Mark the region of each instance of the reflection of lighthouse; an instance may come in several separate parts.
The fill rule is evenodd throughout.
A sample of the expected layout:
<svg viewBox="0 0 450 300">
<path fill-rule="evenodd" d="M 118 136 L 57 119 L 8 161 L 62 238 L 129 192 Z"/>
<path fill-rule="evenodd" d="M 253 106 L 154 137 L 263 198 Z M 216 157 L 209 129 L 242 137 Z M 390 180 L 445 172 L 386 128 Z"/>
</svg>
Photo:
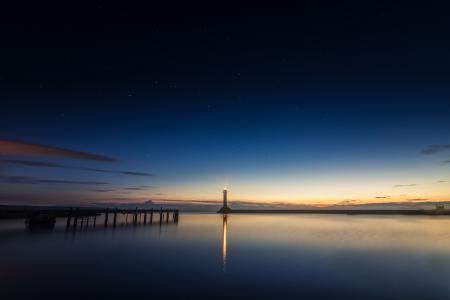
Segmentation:
<svg viewBox="0 0 450 300">
<path fill-rule="evenodd" d="M 217 212 L 220 213 L 224 213 L 231 212 L 231 210 L 228 206 L 227 201 L 227 190 L 225 187 L 223 190 L 223 207 Z"/>
<path fill-rule="evenodd" d="M 222 255 L 223 271 L 227 270 L 226 269 L 227 257 L 227 216 L 225 213 L 223 216 L 223 227 L 222 246 Z"/>
</svg>

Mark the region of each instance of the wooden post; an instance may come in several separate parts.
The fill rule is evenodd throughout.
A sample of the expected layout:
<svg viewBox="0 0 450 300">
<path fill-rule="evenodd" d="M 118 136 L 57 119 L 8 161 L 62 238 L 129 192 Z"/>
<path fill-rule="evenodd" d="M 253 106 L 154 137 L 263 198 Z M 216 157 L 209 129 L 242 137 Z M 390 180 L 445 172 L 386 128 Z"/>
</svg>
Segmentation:
<svg viewBox="0 0 450 300">
<path fill-rule="evenodd" d="M 163 219 L 163 211 L 161 206 L 160 213 L 160 220 L 159 221 L 161 222 L 159 222 L 161 226 Z"/>
<path fill-rule="evenodd" d="M 70 228 L 72 213 L 72 208 L 70 208 L 70 211 L 68 215 L 67 220 L 66 228 Z"/>
<path fill-rule="evenodd" d="M 109 208 L 107 207 L 105 212 L 105 216 L 104 227 L 107 227 L 108 223 L 109 212 Z"/>
<path fill-rule="evenodd" d="M 113 227 L 116 227 L 117 214 L 117 210 L 118 210 L 116 207 L 114 214 L 113 223 Z"/>
<path fill-rule="evenodd" d="M 78 219 L 78 215 L 76 214 L 74 218 L 74 220 L 73 229 L 76 230 Z"/>
<path fill-rule="evenodd" d="M 151 209 L 150 218 L 150 224 L 152 224 L 153 220 L 153 208 Z"/>
<path fill-rule="evenodd" d="M 96 215 L 94 217 L 93 226 L 95 229 L 96 225 Z"/>
<path fill-rule="evenodd" d="M 135 208 L 134 219 L 134 225 L 138 224 L 137 223 L 138 215 L 138 207 Z"/>
<path fill-rule="evenodd" d="M 166 223 L 170 222 L 169 221 L 169 210 L 167 210 L 166 215 Z"/>
<path fill-rule="evenodd" d="M 147 223 L 147 212 L 145 209 L 144 214 L 144 225 L 148 224 Z"/>
</svg>

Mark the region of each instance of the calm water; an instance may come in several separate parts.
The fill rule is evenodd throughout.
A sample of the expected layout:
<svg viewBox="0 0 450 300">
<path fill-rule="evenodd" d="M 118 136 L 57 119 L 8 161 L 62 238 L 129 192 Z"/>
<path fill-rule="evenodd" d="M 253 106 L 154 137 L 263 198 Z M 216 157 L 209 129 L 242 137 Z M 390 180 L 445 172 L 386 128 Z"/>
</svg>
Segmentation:
<svg viewBox="0 0 450 300">
<path fill-rule="evenodd" d="M 450 219 L 445 217 L 294 215 L 230 215 L 225 219 L 217 214 L 182 214 L 178 224 L 137 226 L 119 226 L 115 229 L 89 228 L 76 231 L 66 231 L 61 223 L 51 232 L 26 232 L 22 221 L 1 221 L 0 226 L 0 286 L 3 299 L 33 299 L 104 298 L 117 299 L 163 297 L 170 299 L 218 299 L 272 299 L 276 298 L 309 299 L 450 299 Z"/>
</svg>

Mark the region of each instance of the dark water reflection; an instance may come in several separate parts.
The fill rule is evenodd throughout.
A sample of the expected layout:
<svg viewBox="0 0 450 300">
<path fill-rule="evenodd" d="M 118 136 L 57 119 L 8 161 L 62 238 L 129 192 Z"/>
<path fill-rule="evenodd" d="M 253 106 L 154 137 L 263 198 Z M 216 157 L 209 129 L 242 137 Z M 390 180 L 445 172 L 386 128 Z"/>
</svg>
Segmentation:
<svg viewBox="0 0 450 300">
<path fill-rule="evenodd" d="M 183 214 L 178 224 L 143 226 L 119 226 L 115 229 L 98 227 L 66 232 L 63 221 L 52 232 L 26 232 L 22 221 L 0 222 L 0 286 L 3 299 L 55 299 L 96 298 L 125 299 L 129 298 L 206 299 L 272 299 L 276 298 L 303 299 L 450 299 L 450 219 L 443 217 L 344 216 L 312 215 L 229 215 L 225 218 L 215 214 Z"/>
</svg>

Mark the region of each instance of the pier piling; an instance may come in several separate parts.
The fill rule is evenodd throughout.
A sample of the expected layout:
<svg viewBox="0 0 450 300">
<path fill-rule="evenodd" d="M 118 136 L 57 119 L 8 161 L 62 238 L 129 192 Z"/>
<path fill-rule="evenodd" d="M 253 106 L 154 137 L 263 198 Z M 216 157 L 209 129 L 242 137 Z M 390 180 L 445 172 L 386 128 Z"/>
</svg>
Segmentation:
<svg viewBox="0 0 450 300">
<path fill-rule="evenodd" d="M 114 213 L 113 222 L 113 227 L 116 227 L 117 215 L 117 210 L 119 209 L 116 208 Z"/>
<path fill-rule="evenodd" d="M 135 207 L 135 208 L 98 208 L 89 207 L 71 208 L 61 207 L 63 208 L 54 208 L 54 207 L 42 209 L 34 208 L 18 208 L 9 209 L 5 211 L 15 218 L 24 218 L 27 220 L 26 224 L 29 224 L 29 220 L 33 219 L 34 222 L 43 216 L 48 219 L 65 218 L 65 229 L 76 230 L 85 228 L 87 230 L 91 227 L 95 228 L 96 224 L 97 216 L 104 215 L 104 219 L 100 221 L 105 229 L 109 226 L 116 227 L 117 223 L 117 214 L 125 215 L 125 222 L 127 223 L 129 214 L 133 216 L 133 225 L 142 224 L 147 225 L 148 223 L 153 224 L 153 220 L 154 214 L 159 214 L 159 224 L 165 223 L 178 222 L 179 210 L 169 209 L 164 209 L 161 205 L 160 209 L 151 209 Z M 112 213 L 113 222 L 110 222 L 109 217 Z M 11 218 L 9 215 L 5 217 Z M 3 216 L 0 214 L 0 219 Z M 0 213 L 2 213 L 1 208 Z"/>
<path fill-rule="evenodd" d="M 67 217 L 67 219 L 66 228 L 70 228 L 72 213 L 72 209 L 71 209 Z"/>
<path fill-rule="evenodd" d="M 106 208 L 105 214 L 104 227 L 107 227 L 108 223 L 109 212 L 109 208 Z"/>
</svg>

